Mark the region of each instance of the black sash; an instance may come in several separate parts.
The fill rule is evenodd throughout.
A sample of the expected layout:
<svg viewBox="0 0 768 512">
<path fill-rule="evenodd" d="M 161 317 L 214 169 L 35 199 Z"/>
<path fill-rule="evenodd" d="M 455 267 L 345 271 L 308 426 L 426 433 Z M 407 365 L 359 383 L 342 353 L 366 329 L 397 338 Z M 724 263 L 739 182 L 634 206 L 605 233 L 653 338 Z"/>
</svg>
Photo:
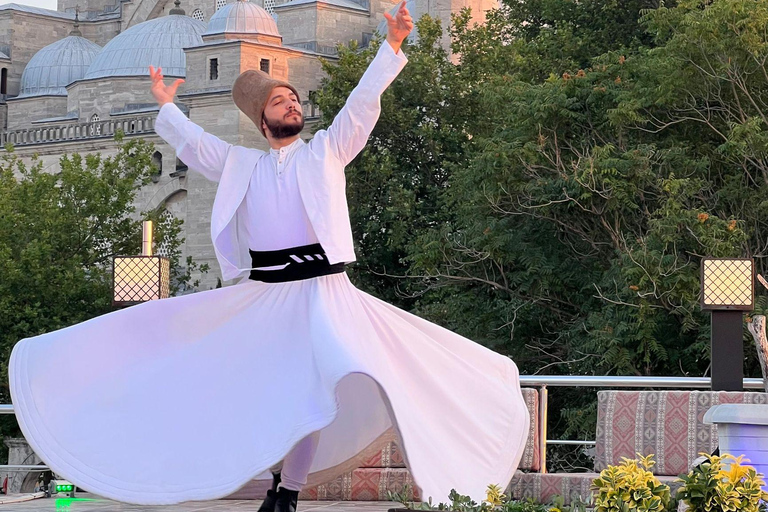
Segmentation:
<svg viewBox="0 0 768 512">
<path fill-rule="evenodd" d="M 318 243 L 310 245 L 272 251 L 257 251 L 249 250 L 252 260 L 251 267 L 259 268 L 283 265 L 288 265 L 283 268 L 275 270 L 251 270 L 249 279 L 270 283 L 278 283 L 308 279 L 320 276 L 344 272 L 345 263 L 330 264 L 321 245 Z"/>
</svg>

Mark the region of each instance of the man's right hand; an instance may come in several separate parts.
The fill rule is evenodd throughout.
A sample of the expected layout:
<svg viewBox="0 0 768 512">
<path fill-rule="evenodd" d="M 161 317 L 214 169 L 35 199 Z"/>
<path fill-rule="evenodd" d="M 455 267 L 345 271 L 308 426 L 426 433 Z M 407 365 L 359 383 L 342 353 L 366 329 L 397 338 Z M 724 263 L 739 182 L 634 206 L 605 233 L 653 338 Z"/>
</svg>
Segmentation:
<svg viewBox="0 0 768 512">
<path fill-rule="evenodd" d="M 151 92 L 161 108 L 166 103 L 173 103 L 173 99 L 180 84 L 186 81 L 183 79 L 177 79 L 170 85 L 165 85 L 163 80 L 162 69 L 160 66 L 156 71 L 153 66 L 149 66 L 150 77 L 152 81 Z"/>
</svg>

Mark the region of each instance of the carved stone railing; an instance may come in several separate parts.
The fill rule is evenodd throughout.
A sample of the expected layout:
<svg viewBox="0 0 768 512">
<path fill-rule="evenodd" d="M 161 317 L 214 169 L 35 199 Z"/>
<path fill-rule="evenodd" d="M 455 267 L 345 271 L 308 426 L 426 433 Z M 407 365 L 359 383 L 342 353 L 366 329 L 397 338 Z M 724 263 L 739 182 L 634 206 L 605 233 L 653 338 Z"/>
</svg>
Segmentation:
<svg viewBox="0 0 768 512">
<path fill-rule="evenodd" d="M 57 125 L 15 130 L 0 131 L 0 148 L 9 143 L 15 146 L 21 146 L 59 142 L 78 141 L 92 139 L 112 138 L 119 129 L 127 136 L 154 133 L 155 116 L 147 116 L 133 117 L 122 119 L 97 121 L 82 123 L 70 123 Z"/>
<path fill-rule="evenodd" d="M 92 139 L 99 139 L 112 138 L 119 129 L 127 136 L 153 134 L 156 115 L 149 115 L 82 123 L 71 123 L 14 130 L 0 131 L 0 150 L 9 143 L 17 147 L 58 142 L 80 141 Z M 310 121 L 318 119 L 321 113 L 318 107 L 306 100 L 302 105 L 305 120 Z"/>
</svg>

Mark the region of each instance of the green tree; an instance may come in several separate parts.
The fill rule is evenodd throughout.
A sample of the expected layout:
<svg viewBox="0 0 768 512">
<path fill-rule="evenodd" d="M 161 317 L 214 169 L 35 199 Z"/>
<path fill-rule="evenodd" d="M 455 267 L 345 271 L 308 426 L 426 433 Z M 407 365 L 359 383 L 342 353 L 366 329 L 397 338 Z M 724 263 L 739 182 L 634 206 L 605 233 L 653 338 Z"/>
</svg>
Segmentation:
<svg viewBox="0 0 768 512">
<path fill-rule="evenodd" d="M 643 47 L 654 46 L 655 39 L 646 31 L 640 21 L 643 13 L 664 6 L 673 7 L 676 2 L 659 0 L 505 0 L 495 16 L 501 15 L 505 21 L 509 41 L 519 56 L 517 74 L 525 81 L 542 81 L 553 73 L 557 75 L 588 68 L 594 58 L 608 51 L 618 51 L 631 52 Z"/>
<path fill-rule="evenodd" d="M 765 99 L 768 92 L 768 5 L 750 0 L 689 0 L 658 6 L 650 2 L 511 2 L 488 14 L 488 24 L 470 28 L 466 11 L 455 18 L 451 36 L 458 63 L 447 62 L 428 34 L 440 28 L 425 17 L 418 30 L 427 37 L 405 50 L 411 61 L 381 101 L 384 109 L 370 146 L 348 168 L 355 231 L 364 248 L 361 268 L 398 276 L 390 281 L 356 277 L 364 287 L 383 297 L 398 285 L 400 304 L 515 359 L 524 372 L 639 375 L 706 375 L 709 370 L 709 319 L 699 308 L 699 266 L 703 256 L 750 256 L 764 273 L 768 243 L 768 113 Z M 349 52 L 349 58 L 330 70 L 330 80 L 320 97 L 329 121 L 367 63 L 370 54 Z M 555 430 L 574 431 L 595 426 L 587 395 L 571 396 L 569 405 L 586 405 L 581 411 L 566 410 Z M 444 129 L 430 132 L 406 115 L 426 108 Z M 411 154 L 428 148 L 435 153 L 426 166 Z M 753 350 L 748 352 L 747 373 L 757 372 Z M 428 62 L 440 63 L 430 76 Z M 613 23 L 617 16 L 630 24 Z M 763 295 L 759 311 L 768 303 Z"/>
<path fill-rule="evenodd" d="M 440 191 L 444 189 L 452 166 L 463 159 L 464 147 L 469 140 L 464 126 L 467 94 L 457 76 L 457 70 L 438 43 L 442 33 L 438 22 L 426 16 L 417 23 L 420 36 L 418 43 L 404 46 L 402 50 L 408 53 L 409 64 L 382 97 L 382 114 L 365 149 L 347 169 L 350 213 L 357 246 L 358 264 L 350 271 L 360 285 L 382 297 L 406 307 L 413 302 L 403 271 L 407 266 L 404 260 L 408 253 L 408 247 L 417 232 L 440 222 L 445 213 L 441 210 Z M 369 64 L 382 41 L 374 41 L 369 48 L 359 51 L 354 47 L 339 47 L 339 64 L 322 63 L 329 77 L 314 98 L 324 114 L 319 128 L 327 126 L 335 116 Z"/>
<path fill-rule="evenodd" d="M 7 364 L 13 346 L 21 339 L 63 328 L 111 311 L 112 281 L 112 256 L 138 254 L 141 249 L 141 222 L 133 205 L 138 188 L 147 183 L 152 172 L 152 145 L 140 140 L 123 141 L 118 137 L 119 149 L 114 156 L 70 154 L 60 157 L 60 172 L 54 174 L 43 171 L 42 162 L 35 157 L 28 166 L 8 146 L 0 164 L 0 302 L 0 403 L 10 403 Z M 157 234 L 168 250 L 172 263 L 175 290 L 191 284 L 189 273 L 195 266 L 180 267 L 179 246 L 183 241 L 179 236 L 180 221 L 148 211 L 142 217 L 155 217 L 159 222 Z M 14 417 L 0 418 L 0 435 L 20 436 Z"/>
</svg>

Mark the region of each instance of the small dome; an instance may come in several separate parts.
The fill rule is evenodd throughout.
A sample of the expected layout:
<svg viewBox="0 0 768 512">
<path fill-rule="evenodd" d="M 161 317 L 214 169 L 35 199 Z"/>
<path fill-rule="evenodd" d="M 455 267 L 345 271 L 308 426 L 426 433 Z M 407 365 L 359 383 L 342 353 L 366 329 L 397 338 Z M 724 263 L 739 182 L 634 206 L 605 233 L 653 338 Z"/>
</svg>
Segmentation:
<svg viewBox="0 0 768 512">
<path fill-rule="evenodd" d="M 85 38 L 74 35 L 70 35 L 41 49 L 32 57 L 22 73 L 20 92 L 19 97 L 28 97 L 48 95 L 66 96 L 67 92 L 65 87 L 71 83 L 83 77 L 96 56 L 103 48 Z"/>
<path fill-rule="evenodd" d="M 87 79 L 122 76 L 149 76 L 149 66 L 162 67 L 164 77 L 186 77 L 186 59 L 183 49 L 203 44 L 201 36 L 207 27 L 204 23 L 187 16 L 178 14 L 170 14 L 165 16 L 140 23 L 126 30 L 109 41 L 93 61 L 84 78 Z"/>
<path fill-rule="evenodd" d="M 221 8 L 211 17 L 204 35 L 209 35 L 226 33 L 249 34 L 255 34 L 280 37 L 275 19 L 263 8 L 247 0 L 238 0 Z"/>
</svg>

